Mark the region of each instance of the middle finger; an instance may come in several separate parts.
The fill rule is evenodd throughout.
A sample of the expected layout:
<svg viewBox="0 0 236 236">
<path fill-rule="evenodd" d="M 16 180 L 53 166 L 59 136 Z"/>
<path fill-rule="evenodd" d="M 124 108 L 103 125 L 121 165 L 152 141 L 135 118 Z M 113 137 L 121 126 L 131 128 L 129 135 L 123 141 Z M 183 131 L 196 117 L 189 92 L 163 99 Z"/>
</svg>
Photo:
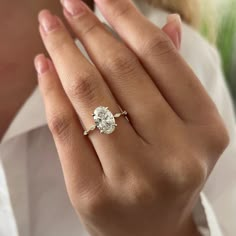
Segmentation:
<svg viewBox="0 0 236 236">
<path fill-rule="evenodd" d="M 75 0 L 61 0 L 64 7 L 64 14 L 73 30 L 85 47 L 90 57 L 105 79 L 107 83 L 123 108 L 124 106 L 129 112 L 131 119 L 133 125 L 138 132 L 143 135 L 146 140 L 150 140 L 153 136 L 150 128 L 147 124 L 151 125 L 156 124 L 162 124 L 158 129 L 166 127 L 165 126 L 162 121 L 167 121 L 171 117 L 177 117 L 169 105 L 165 100 L 152 80 L 146 72 L 135 54 L 122 42 L 116 39 L 112 33 L 105 28 L 105 27 L 87 6 L 83 1 Z M 158 107 L 158 113 L 154 113 Z M 169 127 L 169 123 L 165 122 Z"/>
</svg>

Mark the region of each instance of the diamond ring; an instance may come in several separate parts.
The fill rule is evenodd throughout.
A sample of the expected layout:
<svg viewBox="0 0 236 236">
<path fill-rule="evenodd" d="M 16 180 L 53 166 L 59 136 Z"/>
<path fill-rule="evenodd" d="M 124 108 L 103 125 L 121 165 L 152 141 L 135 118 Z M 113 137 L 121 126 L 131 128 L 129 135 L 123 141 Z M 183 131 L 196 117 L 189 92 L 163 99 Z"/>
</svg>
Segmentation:
<svg viewBox="0 0 236 236">
<path fill-rule="evenodd" d="M 109 107 L 98 106 L 100 107 L 97 107 L 92 115 L 94 119 L 95 123 L 89 130 L 84 131 L 84 134 L 85 136 L 89 134 L 89 133 L 97 128 L 101 131 L 99 132 L 105 134 L 110 134 L 114 132 L 117 125 L 115 119 L 115 118 L 119 118 L 121 116 L 127 116 L 128 113 L 125 111 L 118 113 L 114 115 L 112 113 L 108 108 Z"/>
</svg>

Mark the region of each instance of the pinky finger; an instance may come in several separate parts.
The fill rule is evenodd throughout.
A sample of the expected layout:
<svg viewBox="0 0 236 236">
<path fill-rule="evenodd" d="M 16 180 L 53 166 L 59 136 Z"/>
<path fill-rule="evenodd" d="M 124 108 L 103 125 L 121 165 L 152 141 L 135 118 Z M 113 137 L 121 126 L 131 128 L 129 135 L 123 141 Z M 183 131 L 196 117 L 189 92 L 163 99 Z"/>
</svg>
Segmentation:
<svg viewBox="0 0 236 236">
<path fill-rule="evenodd" d="M 97 189 L 97 186 L 101 184 L 100 180 L 102 179 L 102 167 L 90 141 L 83 136 L 83 129 L 77 115 L 64 91 L 52 61 L 48 59 L 42 54 L 35 57 L 35 65 L 38 75 L 39 87 L 43 97 L 48 124 L 53 136 L 60 159 L 68 192 L 72 202 L 77 204 L 78 200 L 84 191 L 88 192 L 88 190 Z"/>
</svg>

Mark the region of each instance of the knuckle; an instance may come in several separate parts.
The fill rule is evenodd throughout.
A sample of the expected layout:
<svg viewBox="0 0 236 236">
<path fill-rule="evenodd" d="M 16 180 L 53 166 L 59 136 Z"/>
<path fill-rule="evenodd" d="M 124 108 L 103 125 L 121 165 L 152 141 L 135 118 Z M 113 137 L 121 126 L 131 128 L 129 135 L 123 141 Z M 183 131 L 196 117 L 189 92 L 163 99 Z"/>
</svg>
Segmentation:
<svg viewBox="0 0 236 236">
<path fill-rule="evenodd" d="M 51 116 L 48 121 L 49 128 L 54 136 L 58 138 L 63 139 L 63 140 L 69 137 L 71 132 L 71 129 L 72 119 L 70 115 L 67 114 L 69 113 L 59 113 L 61 114 L 57 114 L 51 115 Z"/>
<path fill-rule="evenodd" d="M 145 178 L 142 178 L 142 181 L 140 177 L 136 177 L 136 178 L 128 184 L 128 189 L 126 192 L 130 194 L 127 194 L 128 198 L 131 203 L 131 204 L 140 206 L 140 205 L 144 206 L 145 205 L 150 204 L 157 199 L 157 192 L 155 187 L 153 186 L 152 181 L 145 180 Z"/>
<path fill-rule="evenodd" d="M 136 205 L 146 205 L 151 203 L 157 199 L 156 194 L 156 192 L 151 187 L 147 186 L 139 186 L 139 188 L 136 188 L 133 197 L 133 201 L 135 204 Z"/>
<path fill-rule="evenodd" d="M 130 169 L 126 166 L 116 166 L 116 168 L 113 168 L 110 174 L 109 174 L 111 179 L 114 184 L 121 185 L 127 181 L 130 177 L 131 173 L 130 175 Z"/>
<path fill-rule="evenodd" d="M 96 91 L 98 87 L 98 84 L 96 79 L 95 78 L 94 73 L 85 72 L 76 75 L 71 79 L 70 80 L 71 82 L 68 89 L 69 96 L 70 96 L 73 98 L 78 99 L 82 101 L 91 102 L 95 100 L 96 96 Z"/>
<path fill-rule="evenodd" d="M 225 149 L 226 149 L 230 142 L 230 136 L 228 131 L 224 123 L 220 120 L 215 123 L 213 128 L 212 129 L 209 133 L 211 133 L 211 136 L 210 143 L 212 147 L 212 151 L 213 150 L 220 156 Z"/>
<path fill-rule="evenodd" d="M 87 36 L 91 33 L 95 31 L 93 30 L 96 30 L 99 25 L 97 22 L 92 22 L 85 28 L 87 29 L 84 29 L 82 33 L 81 32 L 82 37 L 86 37 Z"/>
<path fill-rule="evenodd" d="M 134 73 L 135 68 L 137 68 L 138 59 L 130 52 L 124 52 L 124 50 L 120 50 L 120 51 L 117 50 L 116 52 L 112 52 L 111 54 L 107 56 L 103 64 L 103 67 L 105 71 L 109 74 L 109 73 L 116 74 L 129 75 Z"/>
<path fill-rule="evenodd" d="M 115 19 L 117 20 L 118 18 L 123 17 L 126 15 L 129 15 L 132 10 L 133 9 L 131 4 L 128 1 L 123 3 L 118 7 L 120 8 L 118 8 L 113 12 L 114 18 Z"/>
<path fill-rule="evenodd" d="M 223 126 L 221 131 L 220 129 L 220 137 L 218 137 L 217 142 L 217 147 L 218 145 L 221 151 L 221 153 L 229 146 L 230 140 L 230 136 L 228 131 L 225 126 L 224 127 Z M 218 144 L 219 142 L 219 146 Z"/>
<path fill-rule="evenodd" d="M 92 194 L 94 195 L 89 194 L 81 200 L 80 201 L 80 211 L 81 211 L 90 216 L 97 216 L 104 212 L 107 207 L 109 207 L 110 203 L 110 199 L 107 197 L 105 193 L 101 193 L 99 194 Z M 78 207 L 77 208 L 78 210 Z"/>
<path fill-rule="evenodd" d="M 95 197 L 91 199 L 90 199 L 86 202 L 84 202 L 84 206 L 86 207 L 86 210 L 89 215 L 93 215 L 93 216 L 101 214 L 102 211 L 104 211 L 108 204 L 108 200 L 101 196 L 96 196 L 98 197 Z"/>
<path fill-rule="evenodd" d="M 172 53 L 174 54 L 175 50 L 175 48 L 173 44 L 169 38 L 163 34 L 159 33 L 156 33 L 154 36 L 142 44 L 141 48 L 140 49 L 141 54 L 145 56 L 147 55 L 147 56 L 151 55 L 157 57 L 157 58 L 162 57 L 163 57 Z"/>
<path fill-rule="evenodd" d="M 68 191 L 71 203 L 74 208 L 75 209 L 80 212 L 84 214 L 88 214 L 90 216 L 94 216 L 98 215 L 109 202 L 110 201 L 108 197 L 107 190 L 107 186 L 105 182 L 105 179 L 98 177 L 95 181 L 87 183 L 89 182 L 84 179 L 82 182 L 76 183 L 76 185 L 74 186 L 70 186 L 70 191 Z"/>
<path fill-rule="evenodd" d="M 196 156 L 194 160 L 192 157 L 191 162 L 191 167 L 188 168 L 187 169 L 185 165 L 185 170 L 183 173 L 183 181 L 179 181 L 180 190 L 181 189 L 186 189 L 186 191 L 193 191 L 197 189 L 202 186 L 202 185 L 205 181 L 207 177 L 207 168 L 206 164 L 201 162 Z M 179 180 L 182 180 L 182 178 L 179 178 Z"/>
<path fill-rule="evenodd" d="M 181 162 L 178 158 L 173 158 L 177 161 L 173 161 L 170 165 L 169 163 L 168 171 L 166 168 L 164 177 L 165 179 L 164 181 L 168 187 L 168 189 L 175 193 L 180 194 L 186 193 L 187 194 L 191 193 L 195 191 L 205 182 L 207 175 L 207 166 L 199 158 L 192 155 L 193 154 L 187 155 L 185 154 L 186 158 Z"/>
<path fill-rule="evenodd" d="M 65 51 L 68 44 L 68 40 L 66 36 L 63 34 L 59 35 L 61 36 L 53 35 L 53 38 L 49 41 L 48 46 L 49 44 L 49 51 L 54 54 L 61 53 L 61 51 Z M 54 34 L 57 33 L 56 31 Z"/>
</svg>

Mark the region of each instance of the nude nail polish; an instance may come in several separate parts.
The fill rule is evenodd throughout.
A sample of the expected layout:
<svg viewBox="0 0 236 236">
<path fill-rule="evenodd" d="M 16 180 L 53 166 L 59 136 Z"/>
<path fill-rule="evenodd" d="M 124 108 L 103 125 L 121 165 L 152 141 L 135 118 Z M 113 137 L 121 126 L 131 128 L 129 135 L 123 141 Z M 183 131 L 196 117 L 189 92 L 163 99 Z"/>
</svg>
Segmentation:
<svg viewBox="0 0 236 236">
<path fill-rule="evenodd" d="M 34 60 L 36 70 L 39 76 L 40 75 L 41 75 L 45 73 L 49 70 L 49 65 L 47 60 L 44 54 L 39 54 L 41 55 L 36 56 L 35 61 Z"/>
<path fill-rule="evenodd" d="M 59 26 L 59 22 L 56 16 L 52 15 L 49 10 L 44 10 L 44 11 L 40 13 L 39 20 L 40 23 L 42 27 L 45 32 L 49 32 L 55 29 Z"/>
<path fill-rule="evenodd" d="M 66 11 L 72 16 L 79 16 L 83 14 L 85 10 L 84 4 L 83 4 L 81 0 L 61 0 L 61 2 Z"/>
</svg>

